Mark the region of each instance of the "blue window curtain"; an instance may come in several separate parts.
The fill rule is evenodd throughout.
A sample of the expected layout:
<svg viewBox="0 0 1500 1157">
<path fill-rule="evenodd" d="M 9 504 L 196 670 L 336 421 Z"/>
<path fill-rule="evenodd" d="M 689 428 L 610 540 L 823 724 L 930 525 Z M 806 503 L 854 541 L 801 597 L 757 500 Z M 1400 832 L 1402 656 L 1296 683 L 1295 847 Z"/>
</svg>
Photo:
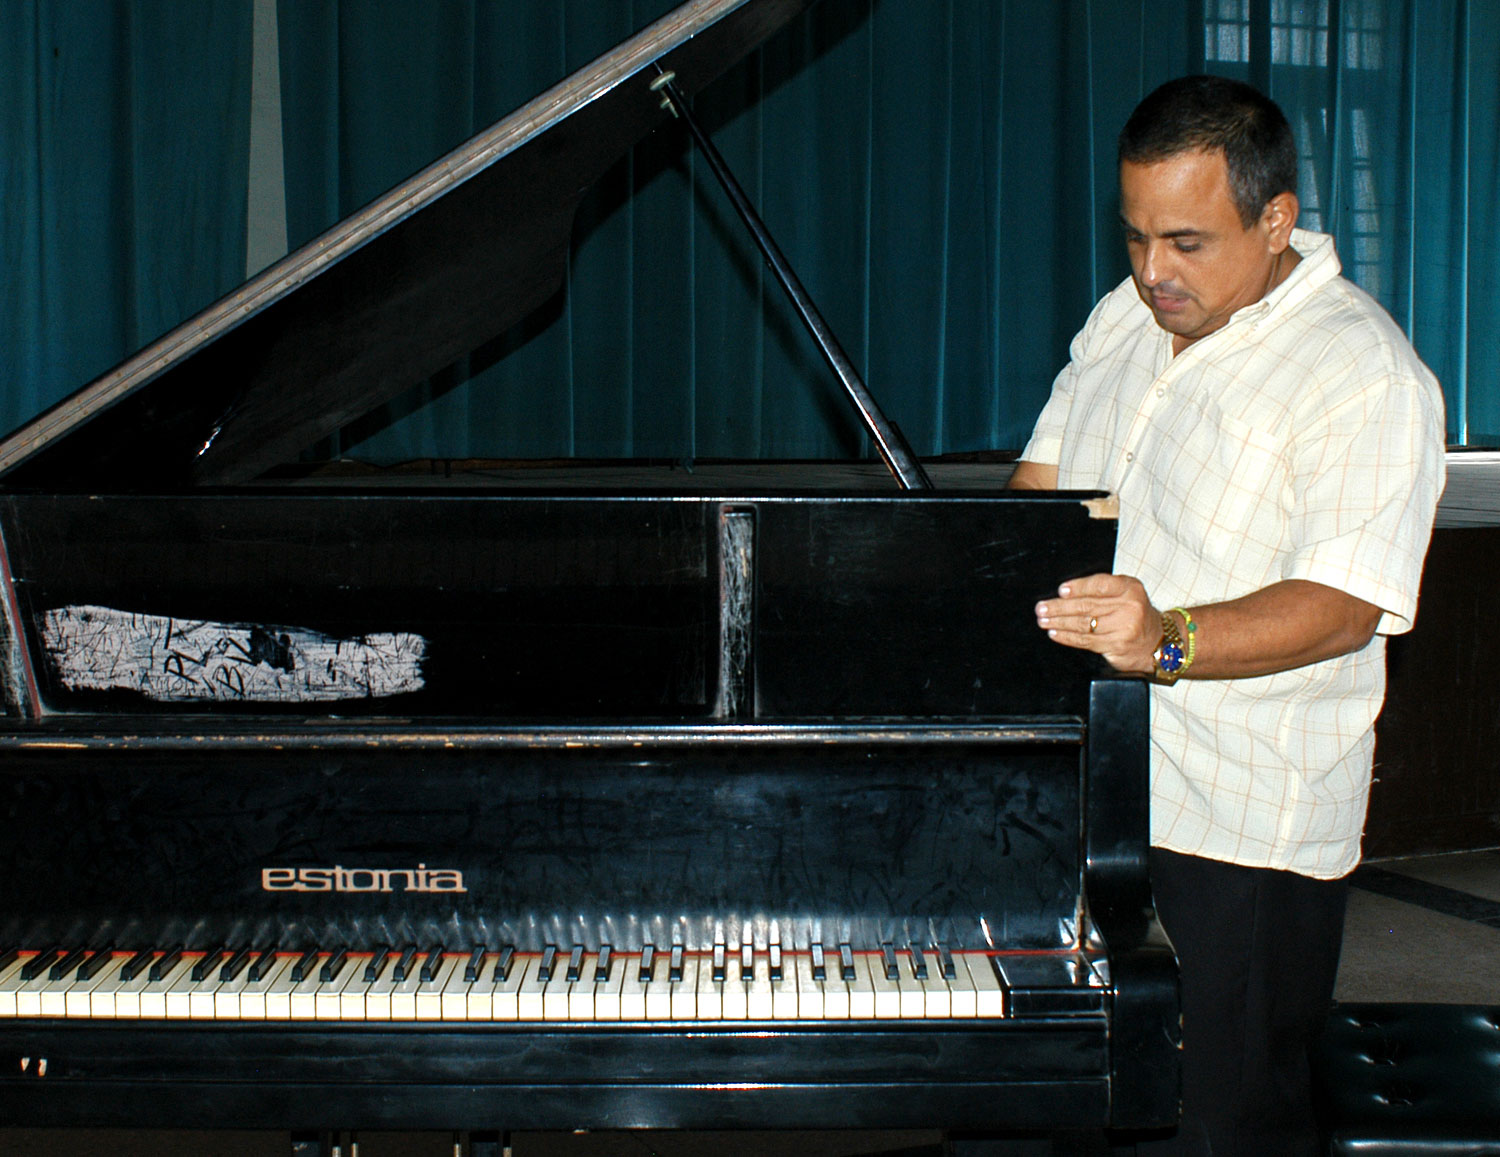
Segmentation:
<svg viewBox="0 0 1500 1157">
<path fill-rule="evenodd" d="M 1451 442 L 1500 445 L 1500 6 L 1469 0 L 824 0 L 698 98 L 697 108 L 888 413 L 922 454 L 1019 448 L 1091 303 L 1127 272 L 1117 221 L 1114 135 L 1136 101 L 1162 79 L 1203 70 L 1254 80 L 1284 105 L 1299 135 L 1305 225 L 1334 232 L 1348 273 L 1390 309 L 1445 385 Z M 0 403 L 7 428 L 51 403 L 234 284 L 243 268 L 251 0 L 20 0 L 0 5 L 0 193 Z M 317 449 L 383 461 L 420 457 L 845 457 L 869 452 L 818 358 L 679 129 L 654 135 L 608 173 L 579 210 L 566 292 L 520 327 Z M 666 0 L 283 0 L 278 6 L 288 236 L 297 246 L 670 8 Z"/>
<path fill-rule="evenodd" d="M 0 428 L 9 431 L 235 286 L 244 277 L 251 0 L 182 3 L 177 0 L 5 0 L 0 5 Z"/>
</svg>

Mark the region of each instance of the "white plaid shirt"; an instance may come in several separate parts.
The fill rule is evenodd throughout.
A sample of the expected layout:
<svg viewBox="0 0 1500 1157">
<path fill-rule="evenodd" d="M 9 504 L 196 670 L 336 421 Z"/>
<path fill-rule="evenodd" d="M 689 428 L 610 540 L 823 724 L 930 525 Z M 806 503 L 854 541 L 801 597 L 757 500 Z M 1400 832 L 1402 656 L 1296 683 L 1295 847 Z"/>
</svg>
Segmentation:
<svg viewBox="0 0 1500 1157">
<path fill-rule="evenodd" d="M 1351 594 L 1382 609 L 1376 640 L 1359 652 L 1268 676 L 1182 682 L 1152 689 L 1152 843 L 1159 847 L 1252 866 L 1286 869 L 1317 878 L 1337 878 L 1357 865 L 1369 787 L 1376 718 L 1384 698 L 1385 636 L 1410 630 L 1435 507 L 1444 483 L 1444 421 L 1440 387 L 1386 312 L 1341 274 L 1331 237 L 1296 229 L 1291 242 L 1303 259 L 1280 286 L 1178 355 L 1128 279 L 1099 302 L 1074 343 L 1022 458 L 1059 467 L 1059 487 L 1111 490 L 1121 499 L 1115 572 L 1139 577 L 1156 607 L 1193 606 L 1236 598 L 1281 580 L 1308 579 Z"/>
</svg>

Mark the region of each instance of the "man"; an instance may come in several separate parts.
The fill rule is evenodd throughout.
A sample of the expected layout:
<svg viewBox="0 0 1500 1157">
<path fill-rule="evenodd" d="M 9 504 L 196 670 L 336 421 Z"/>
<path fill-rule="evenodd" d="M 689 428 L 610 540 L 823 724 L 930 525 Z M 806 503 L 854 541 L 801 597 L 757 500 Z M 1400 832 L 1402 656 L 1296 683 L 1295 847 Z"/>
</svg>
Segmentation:
<svg viewBox="0 0 1500 1157">
<path fill-rule="evenodd" d="M 1282 112 L 1254 88 L 1220 78 L 1189 76 L 1158 88 L 1135 111 L 1119 137 L 1121 215 L 1133 276 L 1099 302 L 1077 338 L 1012 480 L 1012 487 L 1108 489 L 1121 500 L 1115 573 L 1075 579 L 1036 607 L 1037 622 L 1058 644 L 1100 652 L 1116 670 L 1152 676 L 1152 876 L 1159 914 L 1180 958 L 1184 1006 L 1184 1119 L 1175 1136 L 1142 1150 L 1264 1156 L 1315 1152 L 1305 1047 L 1330 1002 L 1342 933 L 1346 875 L 1356 866 L 1370 778 L 1374 722 L 1384 696 L 1384 636 L 1409 630 L 1444 466 L 1442 400 L 1437 384 L 1387 314 L 1342 277 L 1331 238 L 1297 229 L 1296 148 Z"/>
</svg>

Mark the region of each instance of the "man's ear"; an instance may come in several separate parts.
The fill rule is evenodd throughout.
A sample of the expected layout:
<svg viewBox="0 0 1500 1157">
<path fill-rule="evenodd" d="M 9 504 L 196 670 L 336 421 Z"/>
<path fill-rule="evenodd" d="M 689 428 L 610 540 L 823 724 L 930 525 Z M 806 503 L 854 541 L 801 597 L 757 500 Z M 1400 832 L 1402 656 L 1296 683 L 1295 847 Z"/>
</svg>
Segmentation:
<svg viewBox="0 0 1500 1157">
<path fill-rule="evenodd" d="M 1260 224 L 1266 233 L 1270 249 L 1274 253 L 1280 253 L 1290 245 L 1291 232 L 1296 223 L 1300 208 L 1298 199 L 1294 193 L 1284 192 L 1272 198 L 1266 205 L 1263 211 Z"/>
</svg>

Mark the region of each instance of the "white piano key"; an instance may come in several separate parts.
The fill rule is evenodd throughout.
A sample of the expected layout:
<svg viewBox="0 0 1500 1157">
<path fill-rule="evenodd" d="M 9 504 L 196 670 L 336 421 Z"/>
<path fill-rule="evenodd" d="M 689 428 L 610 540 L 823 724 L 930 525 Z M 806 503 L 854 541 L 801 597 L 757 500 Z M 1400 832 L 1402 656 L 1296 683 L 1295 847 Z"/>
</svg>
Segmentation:
<svg viewBox="0 0 1500 1157">
<path fill-rule="evenodd" d="M 416 1019 L 429 1021 L 442 1020 L 442 992 L 456 968 L 461 976 L 467 956 L 445 955 L 431 981 L 421 982 L 416 993 Z"/>
<path fill-rule="evenodd" d="M 116 985 L 110 1003 L 113 1007 L 113 1015 L 117 1018 L 131 1019 L 141 1017 L 141 993 L 149 983 L 149 967 L 142 969 L 128 981 L 120 979 L 120 969 L 115 971 Z"/>
<path fill-rule="evenodd" d="M 318 1007 L 317 996 L 322 983 L 319 977 L 319 970 L 330 957 L 331 953 L 319 953 L 306 968 L 303 978 L 291 987 L 288 994 L 289 1015 L 292 1020 L 313 1020 L 317 1018 Z"/>
<path fill-rule="evenodd" d="M 388 1021 L 392 1019 L 392 995 L 401 982 L 395 981 L 395 967 L 400 953 L 392 953 L 374 981 L 364 983 L 364 1016 L 366 1020 L 377 1021 Z"/>
<path fill-rule="evenodd" d="M 671 1018 L 675 1020 L 693 1020 L 698 1019 L 697 993 L 700 961 L 696 955 L 685 955 L 682 962 L 682 975 L 679 981 L 669 981 L 671 992 L 670 1002 L 671 1008 Z"/>
<path fill-rule="evenodd" d="M 528 955 L 526 972 L 517 991 L 518 1019 L 525 1021 L 539 1021 L 544 1019 L 544 994 L 550 979 L 545 981 L 540 978 L 541 957 Z M 558 975 L 554 966 L 553 975 Z"/>
<path fill-rule="evenodd" d="M 270 1018 L 270 1003 L 268 998 L 273 988 L 294 966 L 297 956 L 293 954 L 277 955 L 268 970 L 257 980 L 250 980 L 250 967 L 242 973 L 243 983 L 239 990 L 237 1002 L 240 1019 L 264 1020 Z"/>
<path fill-rule="evenodd" d="M 698 1019 L 708 1021 L 717 1021 L 724 1019 L 724 996 L 725 980 L 714 980 L 714 957 L 709 955 L 700 958 L 698 963 L 696 1001 Z"/>
<path fill-rule="evenodd" d="M 367 1019 L 366 995 L 373 983 L 365 980 L 364 974 L 374 957 L 374 953 L 351 953 L 345 967 L 348 978 L 338 993 L 337 1019 L 345 1021 L 359 1021 Z M 392 965 L 387 963 L 387 969 L 392 969 Z"/>
<path fill-rule="evenodd" d="M 837 957 L 831 955 L 826 958 L 826 968 L 825 977 L 821 984 L 823 996 L 824 1019 L 837 1020 L 848 1020 L 851 1015 L 851 982 L 843 980 Z"/>
<path fill-rule="evenodd" d="M 898 1019 L 902 1014 L 901 991 L 899 977 L 895 980 L 889 978 L 886 971 L 884 956 L 872 953 L 862 957 L 866 969 L 871 981 L 873 1002 L 873 1015 L 879 1019 Z"/>
<path fill-rule="evenodd" d="M 943 978 L 935 956 L 929 956 L 926 979 L 912 979 L 912 984 L 920 986 L 923 996 L 925 1017 L 934 1019 L 949 1018 L 953 1015 L 952 996 L 948 982 Z M 903 972 L 902 981 L 904 987 L 910 974 L 909 970 Z"/>
<path fill-rule="evenodd" d="M 3 969 L 0 969 L 0 1017 L 15 1017 L 17 1013 L 16 995 L 21 983 L 20 974 L 31 957 L 32 953 L 23 953 Z"/>
<path fill-rule="evenodd" d="M 996 972 L 991 956 L 982 952 L 967 956 L 971 977 L 976 993 L 976 1016 L 983 1018 L 1001 1018 L 1007 1015 L 1007 1003 L 1005 990 Z"/>
<path fill-rule="evenodd" d="M 772 1018 L 778 1020 L 794 1020 L 800 1017 L 800 1002 L 799 998 L 801 986 L 797 954 L 787 952 L 782 955 L 782 979 L 771 981 Z M 809 966 L 808 979 L 812 978 Z"/>
<path fill-rule="evenodd" d="M 166 1019 L 169 1014 L 167 996 L 183 978 L 189 976 L 197 957 L 184 954 L 158 981 L 149 980 L 151 970 L 148 966 L 141 974 L 147 978 L 147 982 L 139 991 L 139 1015 L 141 1019 Z M 185 996 L 181 1015 L 186 1016 Z"/>
<path fill-rule="evenodd" d="M 484 1022 L 494 1020 L 494 972 L 500 953 L 485 953 L 482 959 L 480 968 L 474 981 L 464 982 L 462 969 L 444 992 L 444 1019 Z M 463 985 L 463 1008 L 461 1013 L 456 1009 L 449 1016 L 449 995 L 456 985 Z M 512 959 L 512 972 L 516 964 Z"/>
<path fill-rule="evenodd" d="M 55 964 L 68 966 L 60 969 L 58 975 L 54 980 L 51 967 L 43 974 L 47 982 L 40 991 L 41 1015 L 49 1017 L 63 1017 L 67 1015 L 67 994 L 77 983 L 77 970 L 86 958 L 70 953 L 64 953 Z"/>
<path fill-rule="evenodd" d="M 389 1016 L 392 1021 L 414 1021 L 418 1019 L 417 1011 L 417 995 L 422 986 L 420 959 L 409 970 L 403 980 L 394 982 L 389 994 L 390 1007 Z M 394 980 L 394 966 L 390 971 Z"/>
<path fill-rule="evenodd" d="M 579 977 L 568 986 L 568 1016 L 569 1020 L 588 1022 L 596 1019 L 596 986 L 594 974 L 598 959 L 597 954 L 587 953 L 581 957 Z"/>
<path fill-rule="evenodd" d="M 484 989 L 485 995 L 489 995 L 491 985 L 486 976 L 485 967 L 493 968 L 493 954 L 485 954 L 479 957 L 477 969 L 472 980 L 465 978 L 470 958 L 466 956 L 459 958 L 458 964 L 448 975 L 439 995 L 441 1018 L 445 1021 L 465 1021 L 470 1019 L 470 990 L 477 987 Z M 490 1019 L 487 1014 L 483 1019 Z"/>
<path fill-rule="evenodd" d="M 900 992 L 900 1016 L 904 1019 L 922 1019 L 927 1016 L 926 1005 L 927 990 L 925 983 L 914 975 L 911 956 L 907 951 L 898 951 L 895 955 L 898 977 L 897 982 Z"/>
<path fill-rule="evenodd" d="M 669 969 L 669 961 L 666 953 L 658 953 L 652 971 L 652 980 L 644 985 L 645 1003 L 645 1018 L 649 1020 L 668 1020 L 671 1016 L 671 1004 L 672 986 L 668 977 Z"/>
<path fill-rule="evenodd" d="M 362 975 L 364 959 L 351 954 L 344 962 L 338 974 L 330 981 L 320 983 L 314 994 L 314 1015 L 320 1021 L 363 1020 L 363 991 L 365 987 Z M 350 1000 L 345 1001 L 345 993 L 350 993 Z"/>
<path fill-rule="evenodd" d="M 544 1020 L 565 1021 L 569 1019 L 569 993 L 571 985 L 567 978 L 566 957 L 559 954 L 553 965 L 552 974 L 542 993 L 542 1016 Z"/>
<path fill-rule="evenodd" d="M 746 984 L 747 1018 L 753 1020 L 769 1020 L 773 1018 L 774 1008 L 773 986 L 770 978 L 768 954 L 762 952 L 756 954 L 753 964 L 751 980 Z"/>
<path fill-rule="evenodd" d="M 302 958 L 300 954 L 287 954 L 284 966 L 278 968 L 275 973 L 264 986 L 264 996 L 265 1018 L 269 1020 L 292 1020 L 291 994 L 306 980 L 298 981 L 292 978 L 297 963 Z"/>
<path fill-rule="evenodd" d="M 617 967 L 624 970 L 621 986 L 621 1019 L 627 1021 L 640 1021 L 647 1018 L 646 997 L 650 984 L 639 980 L 640 955 L 621 955 L 617 960 Z M 665 970 L 664 962 L 657 960 L 656 967 Z"/>
<path fill-rule="evenodd" d="M 213 1018 L 220 1020 L 230 1020 L 245 1019 L 242 1009 L 241 999 L 250 983 L 249 978 L 254 957 L 237 972 L 234 978 L 228 981 L 220 980 L 213 994 Z M 263 1017 L 263 1005 L 260 1011 Z"/>
<path fill-rule="evenodd" d="M 124 959 L 129 959 L 112 953 L 109 960 L 104 962 L 89 980 L 76 981 L 66 994 L 65 1016 L 81 1018 L 90 1018 L 96 1015 L 93 1010 L 93 996 L 98 991 L 110 992 L 118 978 L 119 970 Z"/>
<path fill-rule="evenodd" d="M 810 1021 L 824 1020 L 826 1016 L 823 982 L 814 977 L 811 955 L 796 953 L 788 957 L 789 964 L 794 968 L 797 993 L 797 1015 L 799 1019 Z"/>
<path fill-rule="evenodd" d="M 616 1021 L 622 1019 L 622 990 L 630 958 L 614 955 L 606 981 L 599 985 L 595 993 L 595 1017 L 601 1021 Z"/>
<path fill-rule="evenodd" d="M 874 1019 L 876 1012 L 876 995 L 872 973 L 872 953 L 858 952 L 853 955 L 856 977 L 849 985 L 851 1019 Z M 879 957 L 877 953 L 873 957 L 873 968 L 879 968 Z"/>
<path fill-rule="evenodd" d="M 727 959 L 726 978 L 723 988 L 723 1015 L 725 1020 L 746 1020 L 749 1016 L 749 982 L 744 975 L 742 961 L 739 954 L 733 954 Z"/>
<path fill-rule="evenodd" d="M 949 983 L 952 1005 L 952 1015 L 956 1018 L 973 1018 L 978 1016 L 978 1005 L 977 994 L 963 953 L 954 952 L 952 956 L 955 972 L 955 976 Z"/>
<path fill-rule="evenodd" d="M 513 958 L 508 974 L 493 986 L 491 1004 L 493 1019 L 500 1021 L 513 1021 L 519 1019 L 519 994 L 525 983 L 529 972 L 539 967 L 539 957 L 516 954 Z"/>
</svg>

